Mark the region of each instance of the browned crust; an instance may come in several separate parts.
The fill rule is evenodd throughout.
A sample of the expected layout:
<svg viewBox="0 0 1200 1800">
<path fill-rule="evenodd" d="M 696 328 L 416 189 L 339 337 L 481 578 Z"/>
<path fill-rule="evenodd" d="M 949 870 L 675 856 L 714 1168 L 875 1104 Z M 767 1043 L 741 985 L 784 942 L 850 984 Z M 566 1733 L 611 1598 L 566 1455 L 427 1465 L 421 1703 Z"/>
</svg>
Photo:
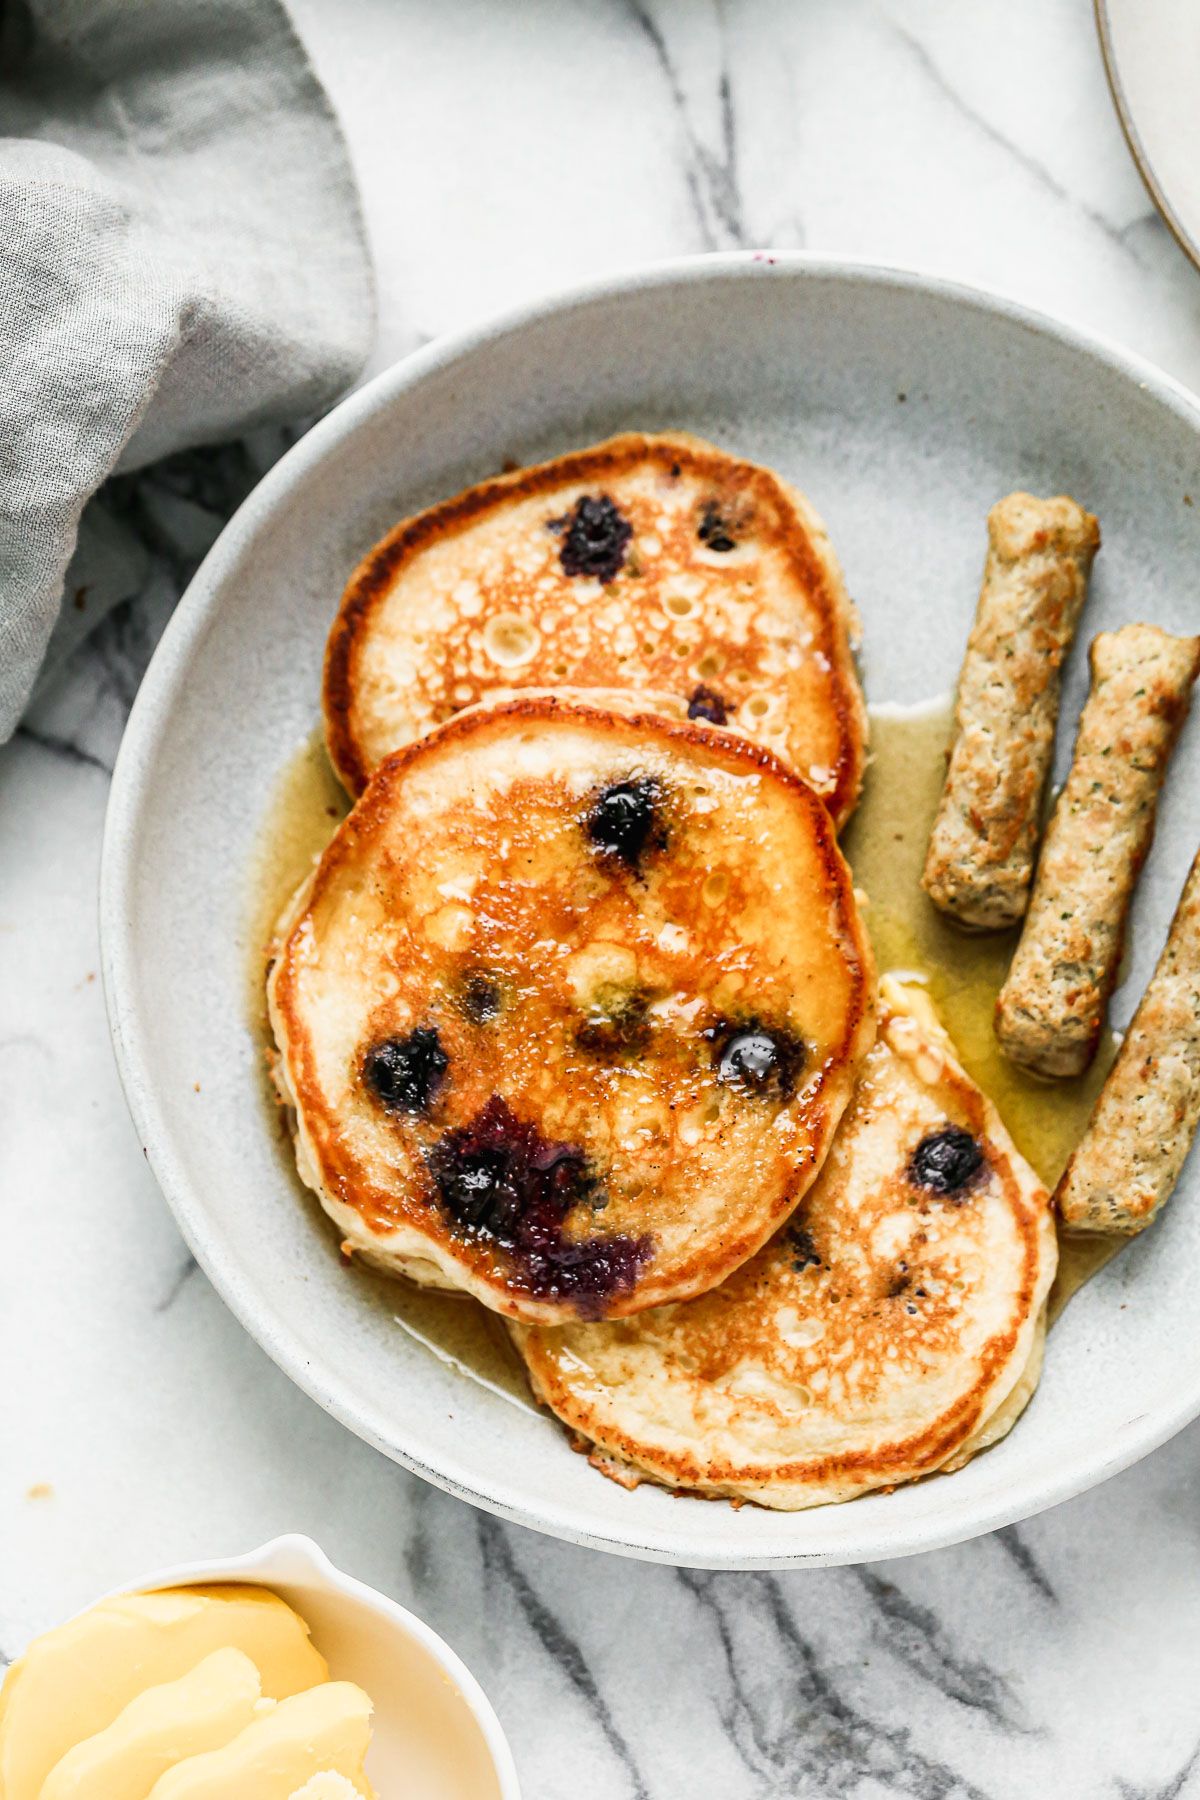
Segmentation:
<svg viewBox="0 0 1200 1800">
<path fill-rule="evenodd" d="M 1086 594 L 1091 565 L 1100 543 L 1098 521 L 1066 495 L 1044 501 L 1019 491 L 998 502 L 988 515 L 988 552 L 975 615 L 960 674 L 945 783 L 930 837 L 922 884 L 934 903 L 969 929 L 988 930 L 1005 928 L 1024 916 L 1032 877 L 1041 805 L 1051 762 L 1061 688 L 1061 666 L 1072 641 Z"/>
<path fill-rule="evenodd" d="M 519 1330 L 513 1333 L 525 1361 L 534 1398 L 549 1408 L 570 1430 L 583 1436 L 605 1455 L 616 1457 L 660 1485 L 694 1491 L 707 1498 L 720 1499 L 739 1492 L 757 1503 L 770 1505 L 768 1490 L 801 1485 L 815 1489 L 838 1482 L 856 1486 L 860 1493 L 937 1472 L 980 1426 L 986 1397 L 1000 1369 L 1010 1358 L 1035 1302 L 1040 1262 L 1038 1215 L 1023 1193 L 1011 1166 L 1012 1149 L 1005 1149 L 1003 1180 L 1017 1223 L 1023 1252 L 1022 1282 L 1014 1299 L 1011 1324 L 988 1342 L 979 1378 L 947 1411 L 920 1432 L 872 1450 L 775 1464 L 744 1464 L 651 1451 L 634 1438 L 600 1420 L 596 1409 L 581 1402 L 549 1373 L 550 1364 L 538 1358 L 536 1335 Z M 948 1066 L 940 1080 L 956 1089 L 960 1118 L 987 1144 L 995 1168 L 998 1147 L 987 1133 L 989 1106 L 977 1089 L 957 1070 Z M 767 1488 L 767 1496 L 745 1490 Z"/>
<path fill-rule="evenodd" d="M 645 735 L 691 746 L 729 765 L 754 768 L 784 784 L 814 823 L 827 899 L 833 906 L 854 972 L 853 994 L 842 1039 L 823 1067 L 816 1100 L 831 1092 L 869 1046 L 873 1032 L 874 966 L 868 940 L 854 904 L 852 883 L 828 811 L 814 791 L 769 749 L 717 728 L 645 714 L 619 715 L 552 695 L 539 695 L 466 711 L 386 757 L 281 921 L 279 949 L 269 977 L 272 1022 L 287 1067 L 291 1101 L 302 1115 L 307 1136 L 318 1159 L 323 1188 L 359 1213 L 366 1224 L 394 1209 L 395 1197 L 371 1186 L 339 1142 L 336 1117 L 326 1108 L 311 1040 L 295 997 L 295 961 L 298 931 L 319 905 L 326 891 L 389 807 L 391 793 L 414 763 L 438 753 L 448 743 L 486 731 L 500 732 L 506 722 L 559 719 L 605 729 L 618 736 Z M 615 1318 L 704 1291 L 754 1254 L 795 1208 L 824 1157 L 840 1108 L 822 1110 L 824 1132 L 815 1138 L 812 1162 L 781 1195 L 760 1229 L 726 1237 L 718 1274 L 710 1254 L 676 1266 L 667 1287 L 655 1281 L 653 1267 L 629 1296 L 615 1296 L 605 1316 Z M 440 1242 L 486 1288 L 486 1305 L 511 1317 L 556 1322 L 575 1315 L 569 1306 L 541 1303 L 505 1292 L 503 1269 L 484 1247 L 463 1243 L 425 1209 L 412 1220 L 430 1240 Z"/>
<path fill-rule="evenodd" d="M 1200 667 L 1200 637 L 1177 638 L 1154 626 L 1133 624 L 1096 636 L 1089 650 L 1090 690 L 1080 718 L 1071 768 L 1044 837 L 1024 929 L 995 1008 L 995 1030 L 1001 1048 L 1012 1061 L 1050 1077 L 1079 1076 L 1093 1059 L 1123 954 L 1129 905 L 1154 835 L 1158 797 Z"/>
<path fill-rule="evenodd" d="M 865 712 L 849 646 L 847 604 L 800 519 L 787 488 L 769 469 L 734 458 L 684 436 L 625 433 L 597 445 L 522 470 L 492 478 L 401 522 L 367 553 L 350 578 L 328 638 L 324 665 L 323 698 L 327 745 L 334 766 L 352 796 L 360 795 L 371 777 L 351 723 L 358 660 L 374 614 L 405 561 L 438 540 L 456 535 L 491 508 L 515 497 L 525 499 L 573 483 L 609 479 L 633 461 L 653 460 L 665 467 L 678 463 L 715 480 L 736 466 L 746 484 L 781 513 L 797 520 L 783 543 L 801 585 L 812 595 L 820 613 L 820 648 L 833 671 L 832 698 L 840 733 L 835 785 L 825 802 L 840 824 L 850 815 L 861 787 L 865 757 Z"/>
<path fill-rule="evenodd" d="M 1200 1116 L 1200 852 L 1185 881 L 1164 948 L 1094 1108 L 1087 1128 L 1069 1161 L 1054 1195 L 1063 1219 L 1072 1230 L 1136 1234 L 1151 1223 L 1170 1196 L 1187 1157 Z"/>
</svg>

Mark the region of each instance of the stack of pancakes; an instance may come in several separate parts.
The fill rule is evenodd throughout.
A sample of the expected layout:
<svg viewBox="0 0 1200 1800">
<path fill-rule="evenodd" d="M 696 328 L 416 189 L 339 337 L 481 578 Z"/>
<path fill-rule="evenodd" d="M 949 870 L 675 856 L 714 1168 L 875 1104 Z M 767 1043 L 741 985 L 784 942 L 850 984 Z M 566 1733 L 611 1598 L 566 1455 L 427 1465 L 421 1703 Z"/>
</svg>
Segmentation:
<svg viewBox="0 0 1200 1800">
<path fill-rule="evenodd" d="M 789 1508 L 842 1498 L 956 1464 L 1009 1427 L 1034 1388 L 1055 1246 L 1047 1197 L 933 1020 L 893 982 L 878 997 L 870 951 L 836 832 L 856 803 L 864 764 L 866 716 L 851 657 L 852 610 L 826 533 L 806 501 L 770 472 L 687 437 L 631 435 L 480 486 L 397 527 L 353 575 L 328 643 L 324 696 L 328 749 L 356 805 L 280 922 L 267 991 L 300 1170 L 355 1251 L 389 1272 L 465 1292 L 507 1319 L 537 1395 L 588 1443 L 604 1472 Z"/>
</svg>

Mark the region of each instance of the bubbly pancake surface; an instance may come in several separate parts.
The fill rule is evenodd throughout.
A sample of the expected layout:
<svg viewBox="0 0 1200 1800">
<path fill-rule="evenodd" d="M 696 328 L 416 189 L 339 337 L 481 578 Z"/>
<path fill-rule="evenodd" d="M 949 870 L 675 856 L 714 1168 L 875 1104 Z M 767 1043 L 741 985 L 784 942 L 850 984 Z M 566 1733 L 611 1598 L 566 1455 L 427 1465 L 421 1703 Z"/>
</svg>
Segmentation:
<svg viewBox="0 0 1200 1800">
<path fill-rule="evenodd" d="M 619 715 L 542 696 L 475 710 L 385 761 L 282 922 L 268 991 L 279 1056 L 276 1076 L 296 1116 L 298 1166 L 350 1243 L 375 1264 L 436 1285 L 463 1287 L 500 1312 L 531 1320 L 616 1316 L 706 1290 L 753 1254 L 802 1197 L 818 1170 L 873 1034 L 873 975 L 869 951 L 828 813 L 812 791 L 766 751 L 709 726 Z"/>
<path fill-rule="evenodd" d="M 350 581 L 329 639 L 324 686 L 326 733 L 332 759 L 348 789 L 357 795 L 383 756 L 497 689 L 620 689 L 671 694 L 695 717 L 725 724 L 774 750 L 824 797 L 840 826 L 854 805 L 861 783 L 867 720 L 849 646 L 854 614 L 827 533 L 807 501 L 771 472 L 691 437 L 630 434 L 482 484 L 403 523 L 369 553 Z"/>
<path fill-rule="evenodd" d="M 822 1173 L 789 1224 L 722 1286 L 698 1299 L 609 1324 L 512 1328 L 538 1396 L 594 1448 L 598 1466 L 626 1482 L 645 1477 L 679 1488 L 791 1510 L 849 1498 L 957 1464 L 1010 1427 L 1033 1390 L 1040 1362 L 1043 1312 L 1058 1254 L 1047 1192 L 1014 1148 L 992 1106 L 959 1069 L 944 1033 L 887 978 L 880 995 L 879 1032 Z"/>
</svg>

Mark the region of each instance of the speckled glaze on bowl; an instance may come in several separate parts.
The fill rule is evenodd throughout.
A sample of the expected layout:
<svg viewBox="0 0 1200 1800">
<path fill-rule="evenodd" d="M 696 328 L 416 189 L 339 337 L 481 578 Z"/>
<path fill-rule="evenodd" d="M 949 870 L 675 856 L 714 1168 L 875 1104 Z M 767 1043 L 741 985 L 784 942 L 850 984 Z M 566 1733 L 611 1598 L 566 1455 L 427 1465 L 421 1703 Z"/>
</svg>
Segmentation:
<svg viewBox="0 0 1200 1800">
<path fill-rule="evenodd" d="M 163 1569 L 113 1590 L 122 1593 L 218 1583 L 248 1583 L 272 1589 L 302 1616 L 330 1667 L 331 1678 L 358 1682 L 374 1702 L 373 1737 L 366 1767 L 382 1797 L 411 1794 L 425 1800 L 521 1800 L 512 1754 L 491 1704 L 462 1661 L 428 1625 L 394 1601 L 337 1569 L 311 1539 L 295 1534 L 277 1538 L 244 1555 Z"/>
<path fill-rule="evenodd" d="M 1200 1227 L 1195 1158 L 1163 1220 L 1093 1282 L 1052 1332 L 1041 1390 L 1011 1437 L 957 1475 L 793 1516 L 618 1487 L 598 1477 L 550 1419 L 519 1408 L 436 1360 L 397 1328 L 379 1286 L 346 1277 L 330 1229 L 298 1197 L 265 1126 L 246 1000 L 248 872 L 276 776 L 317 719 L 322 645 L 346 576 L 362 552 L 400 516 L 491 472 L 629 427 L 683 427 L 772 464 L 807 491 L 828 522 L 865 621 L 865 681 L 872 701 L 916 702 L 953 684 L 978 588 L 988 506 L 1010 488 L 1072 492 L 1100 515 L 1105 536 L 1083 636 L 1135 617 L 1194 631 L 1200 548 L 1200 409 L 1188 394 L 1145 364 L 1005 301 L 911 274 L 784 255 L 695 259 L 592 285 L 423 350 L 351 397 L 296 446 L 251 496 L 210 553 L 166 633 L 133 710 L 113 781 L 101 885 L 105 981 L 116 1052 L 140 1137 L 187 1240 L 228 1304 L 265 1349 L 315 1400 L 384 1452 L 470 1502 L 572 1541 L 692 1566 L 759 1567 L 868 1560 L 929 1549 L 1007 1524 L 1081 1491 L 1144 1455 L 1200 1412 L 1200 1350 L 1193 1324 Z M 1194 719 L 1181 745 L 1135 909 L 1129 977 L 1114 1012 L 1124 1024 L 1152 965 L 1200 830 L 1200 733 Z M 1082 640 L 1068 672 L 1064 717 L 1074 719 L 1086 681 Z"/>
</svg>

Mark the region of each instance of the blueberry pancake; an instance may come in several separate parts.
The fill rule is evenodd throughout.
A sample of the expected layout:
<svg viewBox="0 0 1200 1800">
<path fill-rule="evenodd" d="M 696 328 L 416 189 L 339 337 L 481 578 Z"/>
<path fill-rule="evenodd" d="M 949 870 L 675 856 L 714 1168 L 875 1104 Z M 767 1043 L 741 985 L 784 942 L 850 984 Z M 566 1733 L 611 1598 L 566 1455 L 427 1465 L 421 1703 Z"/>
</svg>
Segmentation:
<svg viewBox="0 0 1200 1800">
<path fill-rule="evenodd" d="M 760 746 L 700 723 L 614 713 L 541 695 L 474 709 L 385 760 L 281 923 L 268 988 L 281 1089 L 295 1116 L 297 1164 L 352 1248 L 374 1264 L 428 1284 L 465 1289 L 495 1311 L 533 1321 L 613 1317 L 708 1290 L 753 1255 L 799 1201 L 819 1169 L 873 1034 L 873 969 L 829 812 L 808 786 Z"/>
<path fill-rule="evenodd" d="M 537 1396 L 594 1449 L 596 1465 L 630 1486 L 645 1477 L 669 1486 L 791 1510 L 852 1497 L 960 1464 L 1010 1428 L 1032 1393 L 1039 1374 L 1045 1303 L 1058 1258 L 1048 1194 L 1012 1144 L 992 1106 L 963 1073 L 927 1004 L 885 977 L 880 994 L 879 1037 L 862 1066 L 855 1094 L 818 1179 L 790 1221 L 723 1286 L 688 1304 L 664 1307 L 618 1323 L 512 1328 Z"/>
<path fill-rule="evenodd" d="M 323 687 L 330 757 L 350 792 L 357 796 L 381 758 L 496 689 L 618 689 L 672 694 L 691 717 L 727 725 L 776 751 L 823 796 L 840 826 L 858 799 L 867 721 L 850 651 L 853 612 L 825 528 L 805 499 L 769 471 L 691 437 L 630 434 L 481 484 L 398 525 L 363 561 L 349 583 L 329 640 Z"/>
</svg>

